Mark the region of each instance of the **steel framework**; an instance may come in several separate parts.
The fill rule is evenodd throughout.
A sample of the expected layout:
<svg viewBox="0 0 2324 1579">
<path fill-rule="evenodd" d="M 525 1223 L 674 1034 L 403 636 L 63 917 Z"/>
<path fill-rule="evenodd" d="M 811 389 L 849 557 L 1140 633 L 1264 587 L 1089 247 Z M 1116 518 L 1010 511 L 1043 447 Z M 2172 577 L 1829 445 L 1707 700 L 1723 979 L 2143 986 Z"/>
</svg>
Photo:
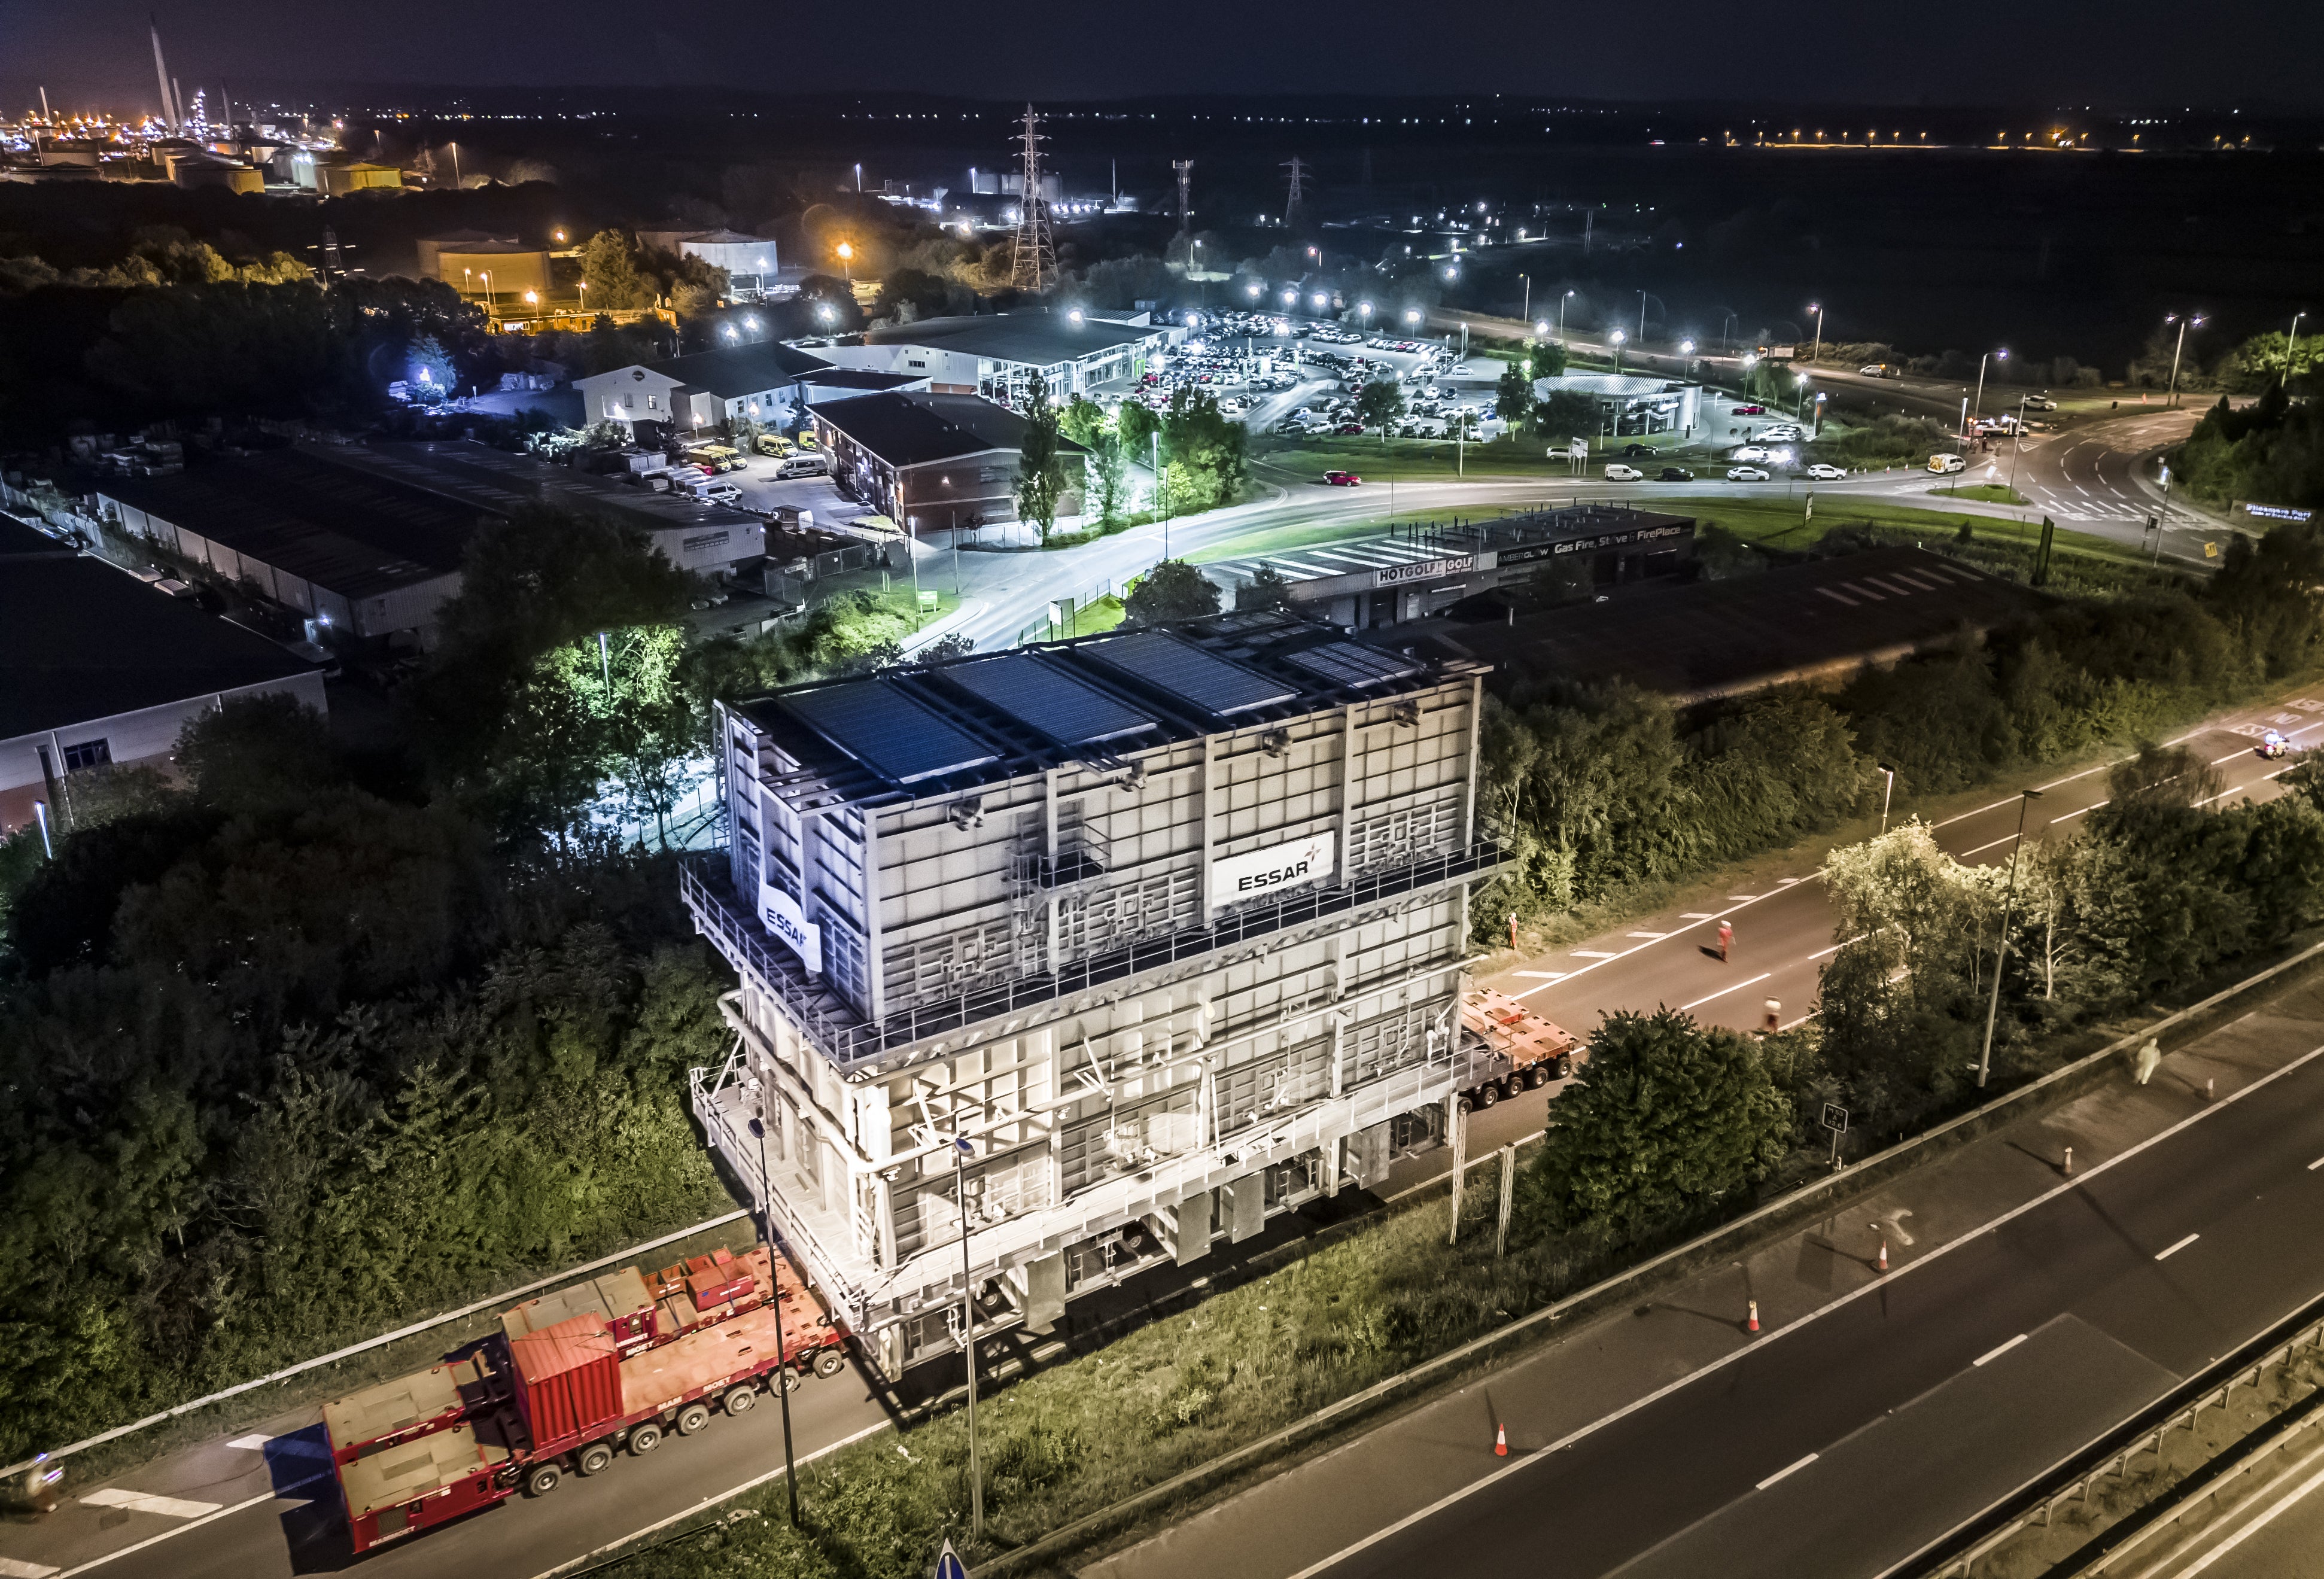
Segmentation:
<svg viewBox="0 0 2324 1579">
<path fill-rule="evenodd" d="M 1019 216 L 1012 246 L 1011 285 L 1017 289 L 1039 291 L 1056 282 L 1057 272 L 1054 241 L 1042 181 L 1042 158 L 1038 144 L 1047 139 L 1037 130 L 1042 119 L 1028 103 L 1022 119 L 1020 162 L 1022 166 Z"/>
</svg>

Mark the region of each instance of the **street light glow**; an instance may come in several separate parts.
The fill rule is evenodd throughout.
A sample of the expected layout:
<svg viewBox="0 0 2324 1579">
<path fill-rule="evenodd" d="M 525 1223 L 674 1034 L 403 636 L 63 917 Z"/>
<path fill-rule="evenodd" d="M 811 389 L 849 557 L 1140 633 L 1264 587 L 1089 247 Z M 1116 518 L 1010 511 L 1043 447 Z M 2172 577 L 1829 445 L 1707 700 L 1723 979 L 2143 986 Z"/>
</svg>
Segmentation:
<svg viewBox="0 0 2324 1579">
<path fill-rule="evenodd" d="M 1611 331 L 1609 337 L 1609 342 L 1616 345 L 1623 344 L 1628 337 L 1623 330 L 1618 328 Z"/>
</svg>

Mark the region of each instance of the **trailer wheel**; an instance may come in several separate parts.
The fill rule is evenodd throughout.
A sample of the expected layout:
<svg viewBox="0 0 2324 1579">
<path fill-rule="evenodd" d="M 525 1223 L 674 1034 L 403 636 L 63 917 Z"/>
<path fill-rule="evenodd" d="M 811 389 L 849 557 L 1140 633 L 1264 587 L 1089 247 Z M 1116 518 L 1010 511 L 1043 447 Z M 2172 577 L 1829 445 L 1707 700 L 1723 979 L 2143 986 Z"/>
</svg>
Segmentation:
<svg viewBox="0 0 2324 1579">
<path fill-rule="evenodd" d="M 1526 1071 L 1526 1084 L 1529 1088 L 1538 1088 L 1546 1085 L 1551 1077 L 1551 1070 L 1547 1065 L 1536 1064 Z"/>
<path fill-rule="evenodd" d="M 1489 1109 L 1498 1102 L 1500 1094 L 1498 1086 L 1489 1082 L 1476 1089 L 1473 1094 L 1477 1109 Z"/>
<path fill-rule="evenodd" d="M 584 1448 L 577 1456 L 576 1467 L 580 1475 L 588 1476 L 601 1473 L 613 1462 L 614 1452 L 610 1444 L 599 1442 Z"/>
<path fill-rule="evenodd" d="M 1505 1099 L 1513 1100 L 1529 1088 L 1529 1081 L 1525 1072 L 1514 1072 L 1502 1084 L 1502 1089 Z"/>
<path fill-rule="evenodd" d="M 754 1387 L 746 1383 L 731 1388 L 724 1396 L 721 1406 L 729 1416 L 736 1416 L 749 1411 L 754 1407 L 757 1392 Z"/>
<path fill-rule="evenodd" d="M 779 1373 L 779 1383 L 786 1393 L 796 1392 L 802 1383 L 803 1376 L 796 1365 L 786 1365 Z"/>
<path fill-rule="evenodd" d="M 690 1436 L 699 1433 L 708 1425 L 711 1417 L 709 1408 L 705 1404 L 698 1401 L 687 1406 L 679 1412 L 676 1421 L 676 1428 L 682 1435 Z"/>
<path fill-rule="evenodd" d="M 1573 1071 L 1573 1062 L 1571 1053 L 1559 1056 L 1557 1062 L 1557 1077 L 1562 1078 L 1570 1077 Z"/>
<path fill-rule="evenodd" d="M 556 1464 L 544 1464 L 537 1465 L 528 1473 L 525 1484 L 528 1494 L 537 1497 L 548 1495 L 558 1488 L 561 1481 L 561 1473 Z"/>
<path fill-rule="evenodd" d="M 843 1351 L 836 1347 L 827 1347 L 817 1353 L 813 1363 L 814 1373 L 817 1378 L 827 1379 L 837 1374 L 845 1368 L 846 1359 Z"/>
<path fill-rule="evenodd" d="M 650 1453 L 660 1444 L 663 1435 L 662 1429 L 658 1424 L 650 1422 L 638 1426 L 631 1432 L 628 1443 L 630 1453 L 640 1455 Z"/>
<path fill-rule="evenodd" d="M 1466 1114 L 1474 1111 L 1476 1104 L 1470 1094 L 1464 1093 L 1455 1098 L 1455 1109 L 1460 1113 Z"/>
</svg>

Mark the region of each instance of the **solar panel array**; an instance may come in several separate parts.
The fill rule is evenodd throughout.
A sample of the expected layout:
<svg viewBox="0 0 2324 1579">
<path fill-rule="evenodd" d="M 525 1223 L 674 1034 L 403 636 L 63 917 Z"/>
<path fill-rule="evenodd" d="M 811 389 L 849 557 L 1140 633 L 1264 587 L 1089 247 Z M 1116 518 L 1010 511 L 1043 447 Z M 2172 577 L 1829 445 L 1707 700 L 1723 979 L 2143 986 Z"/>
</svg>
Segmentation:
<svg viewBox="0 0 2324 1579">
<path fill-rule="evenodd" d="M 875 678 L 781 696 L 780 702 L 840 750 L 897 784 L 908 783 L 997 761 L 998 754 L 887 682 Z"/>
<path fill-rule="evenodd" d="M 1238 664 L 1218 658 L 1165 632 L 1143 632 L 1084 645 L 1077 650 L 1120 674 L 1194 704 L 1215 716 L 1223 716 L 1296 699 L 1298 690 Z"/>
<path fill-rule="evenodd" d="M 941 677 L 1057 743 L 1071 746 L 1114 740 L 1156 729 L 1158 725 L 1101 691 L 1027 653 L 1014 653 L 948 665 L 936 671 Z"/>
<path fill-rule="evenodd" d="M 1423 666 L 1411 660 L 1349 642 L 1333 642 L 1286 655 L 1285 661 L 1318 677 L 1333 685 L 1359 690 L 1421 674 Z"/>
</svg>

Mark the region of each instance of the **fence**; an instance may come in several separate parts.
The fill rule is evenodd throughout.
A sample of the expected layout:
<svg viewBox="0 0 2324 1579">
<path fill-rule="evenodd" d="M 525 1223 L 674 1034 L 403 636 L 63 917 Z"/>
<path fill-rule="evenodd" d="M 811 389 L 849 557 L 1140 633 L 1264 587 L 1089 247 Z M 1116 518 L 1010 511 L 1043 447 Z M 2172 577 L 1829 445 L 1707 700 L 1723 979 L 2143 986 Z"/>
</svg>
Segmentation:
<svg viewBox="0 0 2324 1579">
<path fill-rule="evenodd" d="M 1045 618 L 1028 623 L 1018 633 L 1014 644 L 1056 640 L 1082 633 L 1077 628 L 1082 613 L 1093 605 L 1111 596 L 1126 597 L 1130 586 L 1161 561 L 1158 550 L 1153 560 L 1130 571 L 1096 578 L 1070 593 L 1049 598 L 1049 606 L 1057 613 L 1057 619 Z"/>
</svg>

